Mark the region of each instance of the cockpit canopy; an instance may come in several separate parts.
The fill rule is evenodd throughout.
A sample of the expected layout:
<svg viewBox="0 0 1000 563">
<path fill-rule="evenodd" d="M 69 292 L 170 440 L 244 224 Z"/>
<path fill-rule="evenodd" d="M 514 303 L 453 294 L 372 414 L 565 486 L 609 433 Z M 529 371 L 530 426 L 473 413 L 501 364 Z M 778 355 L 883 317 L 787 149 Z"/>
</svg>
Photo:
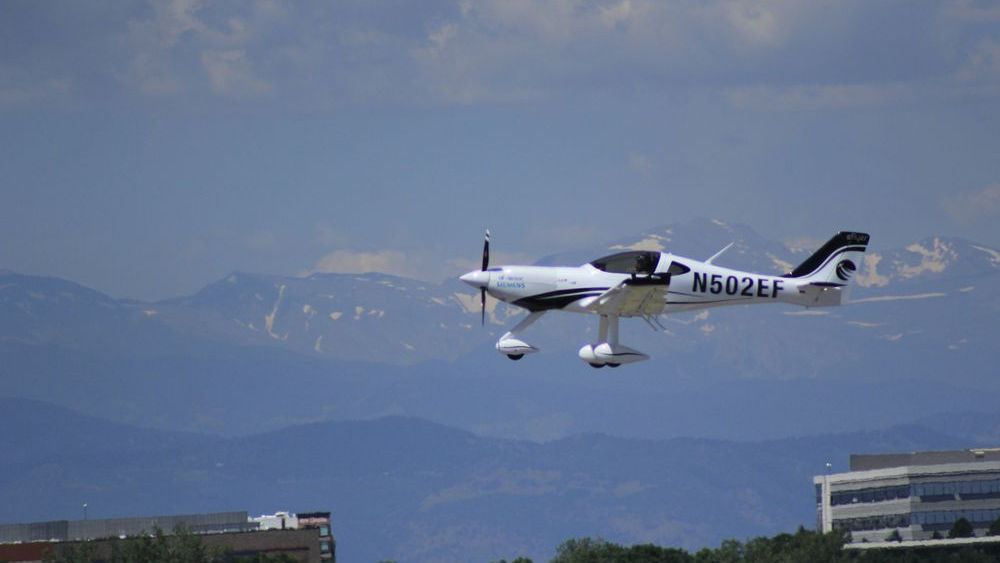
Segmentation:
<svg viewBox="0 0 1000 563">
<path fill-rule="evenodd" d="M 654 273 L 661 256 L 659 252 L 651 251 L 629 251 L 610 255 L 590 262 L 592 266 L 600 270 L 611 273 L 617 273 L 647 275 Z"/>
</svg>

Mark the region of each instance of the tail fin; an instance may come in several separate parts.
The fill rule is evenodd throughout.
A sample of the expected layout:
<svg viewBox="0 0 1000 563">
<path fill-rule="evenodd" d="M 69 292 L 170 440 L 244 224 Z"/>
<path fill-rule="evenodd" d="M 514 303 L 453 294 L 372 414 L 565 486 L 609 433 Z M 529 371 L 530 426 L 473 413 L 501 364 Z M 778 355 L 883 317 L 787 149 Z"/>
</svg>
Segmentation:
<svg viewBox="0 0 1000 563">
<path fill-rule="evenodd" d="M 785 277 L 801 279 L 815 285 L 836 287 L 841 286 L 846 286 L 852 274 L 857 270 L 870 238 L 869 234 L 854 232 L 841 232 L 834 236 L 818 250 Z"/>
</svg>

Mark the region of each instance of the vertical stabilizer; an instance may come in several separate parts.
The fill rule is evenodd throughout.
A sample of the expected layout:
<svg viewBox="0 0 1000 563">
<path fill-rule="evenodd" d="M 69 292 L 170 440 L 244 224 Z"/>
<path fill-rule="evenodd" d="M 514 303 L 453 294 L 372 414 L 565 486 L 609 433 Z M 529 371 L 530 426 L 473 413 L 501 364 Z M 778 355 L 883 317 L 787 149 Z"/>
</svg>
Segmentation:
<svg viewBox="0 0 1000 563">
<path fill-rule="evenodd" d="M 850 232 L 841 232 L 834 236 L 818 250 L 785 277 L 799 279 L 815 285 L 840 286 L 846 286 L 860 265 L 870 237 L 868 233 Z"/>
</svg>

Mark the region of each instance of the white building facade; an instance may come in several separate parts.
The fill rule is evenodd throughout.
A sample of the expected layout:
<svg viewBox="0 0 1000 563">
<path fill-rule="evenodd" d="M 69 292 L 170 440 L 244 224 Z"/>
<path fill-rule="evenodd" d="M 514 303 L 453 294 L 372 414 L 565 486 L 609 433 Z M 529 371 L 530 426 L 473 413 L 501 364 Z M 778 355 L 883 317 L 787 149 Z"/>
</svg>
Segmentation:
<svg viewBox="0 0 1000 563">
<path fill-rule="evenodd" d="M 924 540 L 947 536 L 956 520 L 963 517 L 972 524 L 976 536 L 983 536 L 992 523 L 1000 517 L 1000 448 L 934 452 L 920 452 L 908 454 L 851 455 L 851 472 L 816 476 L 817 527 L 822 531 L 845 530 L 850 532 L 852 542 L 884 542 L 896 530 L 903 541 Z"/>
</svg>

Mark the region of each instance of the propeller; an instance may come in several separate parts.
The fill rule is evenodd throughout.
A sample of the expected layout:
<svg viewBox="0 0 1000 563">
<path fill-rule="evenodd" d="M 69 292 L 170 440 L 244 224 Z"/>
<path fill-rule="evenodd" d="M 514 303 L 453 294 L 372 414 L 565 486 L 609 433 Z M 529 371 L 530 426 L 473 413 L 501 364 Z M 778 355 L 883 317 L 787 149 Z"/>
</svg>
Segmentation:
<svg viewBox="0 0 1000 563">
<path fill-rule="evenodd" d="M 482 264 L 481 271 L 487 271 L 489 264 L 489 255 L 490 233 L 487 228 L 485 235 L 482 259 Z M 481 323 L 484 327 L 485 323 L 486 293 L 486 287 L 484 286 L 480 288 L 481 292 Z"/>
</svg>

